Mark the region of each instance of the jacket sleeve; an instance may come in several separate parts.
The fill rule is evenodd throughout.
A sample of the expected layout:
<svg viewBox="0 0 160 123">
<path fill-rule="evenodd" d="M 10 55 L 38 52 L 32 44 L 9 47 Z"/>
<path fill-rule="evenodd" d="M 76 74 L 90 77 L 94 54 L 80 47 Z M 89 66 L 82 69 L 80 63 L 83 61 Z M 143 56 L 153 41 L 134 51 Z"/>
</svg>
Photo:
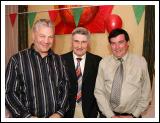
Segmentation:
<svg viewBox="0 0 160 123">
<path fill-rule="evenodd" d="M 8 109 L 9 109 L 12 114 L 13 117 L 30 117 L 31 115 L 28 110 L 27 107 L 25 107 L 22 103 L 19 98 L 20 96 L 19 97 L 20 93 L 19 95 L 20 89 L 21 87 L 20 86 L 18 74 L 18 65 L 17 61 L 15 57 L 11 57 L 6 69 L 5 80 L 5 85 L 6 83 L 5 88 L 6 86 L 5 91 L 6 89 L 5 94 L 5 104 Z"/>
<path fill-rule="evenodd" d="M 141 97 L 139 101 L 135 111 L 134 110 L 133 114 L 135 117 L 139 117 L 140 116 L 142 112 L 146 110 L 148 106 L 150 101 L 151 101 L 150 92 L 151 94 L 151 88 L 150 79 L 148 71 L 147 63 L 144 57 L 142 57 L 141 62 L 140 60 L 141 64 L 142 70 L 141 82 L 142 80 L 141 91 Z"/>
<path fill-rule="evenodd" d="M 58 111 L 56 112 L 58 113 L 62 116 L 64 116 L 65 112 L 67 112 L 69 108 L 68 97 L 68 85 L 69 81 L 68 76 L 66 72 L 66 67 L 65 69 L 64 61 L 62 61 L 61 57 L 60 59 L 60 63 L 61 69 L 62 75 L 61 73 L 62 77 L 60 80 L 61 80 L 59 83 L 59 88 L 58 93 L 59 91 L 58 95 L 59 99 L 58 103 L 59 101 L 59 107 L 60 107 Z"/>
</svg>

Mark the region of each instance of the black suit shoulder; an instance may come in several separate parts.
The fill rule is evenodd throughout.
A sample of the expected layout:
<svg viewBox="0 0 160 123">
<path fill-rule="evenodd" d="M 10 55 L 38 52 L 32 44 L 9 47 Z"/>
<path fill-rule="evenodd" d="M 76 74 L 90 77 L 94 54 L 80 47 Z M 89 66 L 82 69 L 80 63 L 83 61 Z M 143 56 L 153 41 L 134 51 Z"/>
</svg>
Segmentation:
<svg viewBox="0 0 160 123">
<path fill-rule="evenodd" d="M 102 58 L 102 57 L 91 53 L 89 52 L 85 53 L 89 56 L 88 57 L 95 59 L 97 59 L 99 62 Z"/>
<path fill-rule="evenodd" d="M 71 52 L 67 52 L 67 53 L 60 55 L 65 59 L 69 58 L 73 56 L 72 54 L 72 50 Z"/>
</svg>

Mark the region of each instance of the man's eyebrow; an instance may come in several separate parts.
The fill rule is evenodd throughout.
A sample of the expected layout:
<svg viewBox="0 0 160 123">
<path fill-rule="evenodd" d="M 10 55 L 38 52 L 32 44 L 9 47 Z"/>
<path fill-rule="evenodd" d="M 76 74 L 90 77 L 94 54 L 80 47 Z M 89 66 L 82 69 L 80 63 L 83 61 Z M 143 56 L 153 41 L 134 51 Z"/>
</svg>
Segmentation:
<svg viewBox="0 0 160 123">
<path fill-rule="evenodd" d="M 119 40 L 119 42 L 122 42 L 126 40 L 124 40 Z"/>
</svg>

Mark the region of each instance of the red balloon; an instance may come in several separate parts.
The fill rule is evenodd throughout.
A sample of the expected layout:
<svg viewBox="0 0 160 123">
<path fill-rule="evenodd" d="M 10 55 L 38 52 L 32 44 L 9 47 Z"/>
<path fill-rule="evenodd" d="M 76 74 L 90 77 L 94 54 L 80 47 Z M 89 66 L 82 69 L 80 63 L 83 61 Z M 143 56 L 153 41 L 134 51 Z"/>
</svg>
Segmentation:
<svg viewBox="0 0 160 123">
<path fill-rule="evenodd" d="M 110 14 L 106 20 L 106 27 L 109 34 L 112 30 L 119 28 L 123 27 L 122 26 L 122 21 L 120 17 L 121 16 L 115 15 L 117 14 L 112 14 L 111 16 Z"/>
</svg>

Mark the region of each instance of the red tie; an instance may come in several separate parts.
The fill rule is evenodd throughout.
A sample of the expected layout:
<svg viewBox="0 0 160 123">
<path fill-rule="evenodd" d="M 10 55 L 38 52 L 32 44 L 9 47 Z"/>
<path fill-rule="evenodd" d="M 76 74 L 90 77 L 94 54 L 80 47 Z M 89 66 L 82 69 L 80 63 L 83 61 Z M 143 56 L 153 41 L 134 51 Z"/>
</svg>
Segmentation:
<svg viewBox="0 0 160 123">
<path fill-rule="evenodd" d="M 80 103 L 81 101 L 81 95 L 82 81 L 82 75 L 81 71 L 80 62 L 82 59 L 81 58 L 77 58 L 77 61 L 76 72 L 78 83 L 78 87 L 77 98 L 76 99 L 77 103 Z"/>
</svg>

